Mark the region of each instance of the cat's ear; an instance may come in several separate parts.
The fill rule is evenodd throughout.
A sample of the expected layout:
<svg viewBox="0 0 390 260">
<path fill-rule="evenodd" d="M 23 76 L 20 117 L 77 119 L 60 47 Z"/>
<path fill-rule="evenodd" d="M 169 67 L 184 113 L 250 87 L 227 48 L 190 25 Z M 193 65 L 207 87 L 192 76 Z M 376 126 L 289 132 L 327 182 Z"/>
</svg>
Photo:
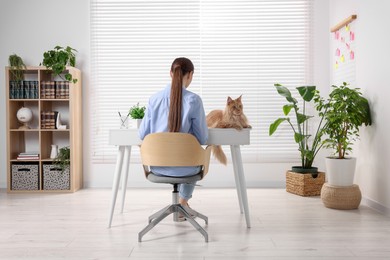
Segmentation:
<svg viewBox="0 0 390 260">
<path fill-rule="evenodd" d="M 228 104 L 233 101 L 231 97 L 229 96 L 228 95 L 227 102 Z"/>
<path fill-rule="evenodd" d="M 236 99 L 239 101 L 241 101 L 242 95 L 242 94 Z"/>
</svg>

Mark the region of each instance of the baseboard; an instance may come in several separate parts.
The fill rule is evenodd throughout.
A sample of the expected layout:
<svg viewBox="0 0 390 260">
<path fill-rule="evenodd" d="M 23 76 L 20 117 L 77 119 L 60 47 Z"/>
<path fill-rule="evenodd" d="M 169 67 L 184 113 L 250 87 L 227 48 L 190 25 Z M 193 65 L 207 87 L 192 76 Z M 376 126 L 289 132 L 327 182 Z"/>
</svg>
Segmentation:
<svg viewBox="0 0 390 260">
<path fill-rule="evenodd" d="M 376 201 L 373 200 L 366 197 L 363 197 L 362 199 L 362 203 L 386 216 L 390 216 L 390 208 L 387 207 L 381 204 Z"/>
</svg>

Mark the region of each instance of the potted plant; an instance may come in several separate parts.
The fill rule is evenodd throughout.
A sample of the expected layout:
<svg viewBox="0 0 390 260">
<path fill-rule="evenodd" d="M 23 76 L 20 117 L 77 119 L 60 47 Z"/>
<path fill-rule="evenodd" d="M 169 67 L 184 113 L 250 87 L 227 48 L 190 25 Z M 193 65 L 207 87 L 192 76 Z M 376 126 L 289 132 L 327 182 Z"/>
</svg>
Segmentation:
<svg viewBox="0 0 390 260">
<path fill-rule="evenodd" d="M 76 61 L 75 53 L 73 53 L 78 51 L 68 46 L 64 48 L 60 46 L 55 46 L 54 50 L 50 50 L 46 52 L 44 52 L 43 57 L 43 61 L 40 65 L 44 65 L 48 69 L 52 70 L 54 76 L 58 76 L 65 80 L 66 80 L 75 83 L 79 80 L 73 78 L 69 72 L 64 74 L 65 79 L 62 77 L 62 73 L 66 70 L 66 66 L 70 66 L 75 67 Z"/>
<path fill-rule="evenodd" d="M 22 58 L 15 54 L 9 56 L 9 60 L 10 71 L 13 78 L 13 80 L 17 81 L 18 82 L 23 81 L 24 77 L 24 70 L 26 70 L 26 66 L 24 63 Z"/>
<path fill-rule="evenodd" d="M 53 162 L 53 164 L 57 166 L 63 172 L 69 167 L 70 163 L 70 148 L 68 147 L 63 147 L 61 148 L 60 148 L 56 157 Z"/>
<path fill-rule="evenodd" d="M 129 110 L 128 116 L 129 114 L 130 116 L 130 117 L 136 121 L 135 124 L 137 127 L 138 129 L 140 125 L 144 116 L 146 108 L 145 106 L 140 106 L 138 102 L 136 105 L 132 106 Z"/>
<path fill-rule="evenodd" d="M 10 82 L 9 80 L 10 87 L 9 91 L 9 96 L 11 99 L 18 98 L 23 98 L 24 96 L 24 89 L 23 85 L 24 75 L 24 70 L 27 70 L 26 66 L 23 61 L 22 58 L 15 54 L 11 55 L 10 55 L 8 60 L 10 68 Z"/>
<path fill-rule="evenodd" d="M 367 126 L 372 124 L 370 109 L 368 101 L 362 94 L 358 88 L 349 88 L 347 82 L 340 86 L 332 86 L 333 89 L 329 95 L 328 100 L 319 99 L 318 107 L 327 111 L 324 114 L 327 126 L 324 130 L 329 137 L 324 141 L 325 147 L 333 149 L 335 156 L 326 158 L 326 168 L 328 179 L 328 184 L 336 186 L 349 186 L 353 185 L 353 181 L 356 163 L 356 158 L 352 157 L 347 157 L 352 150 L 352 146 L 359 137 L 359 129 L 363 124 Z"/>
<path fill-rule="evenodd" d="M 293 132 L 294 140 L 298 145 L 298 149 L 300 153 L 301 165 L 292 167 L 291 171 L 287 171 L 286 176 L 286 190 L 292 193 L 305 196 L 316 195 L 320 195 L 321 188 L 325 180 L 325 176 L 323 172 L 318 172 L 318 168 L 313 166 L 313 162 L 317 154 L 323 145 L 322 138 L 324 131 L 324 126 L 323 117 L 321 117 L 318 125 L 315 129 L 314 135 L 310 133 L 309 120 L 314 117 L 306 114 L 307 106 L 308 102 L 320 100 L 318 91 L 316 91 L 316 86 L 304 86 L 296 88 L 303 102 L 301 111 L 297 100 L 292 95 L 289 89 L 279 84 L 275 84 L 277 91 L 281 96 L 285 97 L 288 103 L 283 106 L 283 112 L 285 116 L 277 119 L 269 126 L 269 136 L 273 135 L 278 128 L 283 122 L 287 122 L 290 126 Z M 288 115 L 293 111 L 293 119 Z"/>
</svg>

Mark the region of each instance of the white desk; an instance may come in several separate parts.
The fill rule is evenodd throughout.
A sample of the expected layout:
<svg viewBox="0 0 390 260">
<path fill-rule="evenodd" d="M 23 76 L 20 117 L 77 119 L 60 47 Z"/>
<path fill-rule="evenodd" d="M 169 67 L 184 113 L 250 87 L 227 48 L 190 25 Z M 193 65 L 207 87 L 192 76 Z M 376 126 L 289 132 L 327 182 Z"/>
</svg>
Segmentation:
<svg viewBox="0 0 390 260">
<path fill-rule="evenodd" d="M 223 145 L 229 145 L 231 150 L 234 174 L 240 209 L 241 214 L 245 213 L 246 222 L 248 229 L 251 226 L 248 205 L 246 186 L 241 154 L 240 145 L 250 145 L 250 129 L 243 129 L 241 132 L 234 129 L 216 129 L 214 128 L 209 130 L 208 144 Z M 122 175 L 122 190 L 121 213 L 123 213 L 124 204 L 125 200 L 129 166 L 132 146 L 136 146 L 141 145 L 142 141 L 139 138 L 138 133 L 138 129 L 116 129 L 109 131 L 109 145 L 118 145 L 118 153 L 114 176 L 112 191 L 112 198 L 109 215 L 109 220 L 108 227 L 111 227 L 112 220 L 120 181 Z"/>
</svg>

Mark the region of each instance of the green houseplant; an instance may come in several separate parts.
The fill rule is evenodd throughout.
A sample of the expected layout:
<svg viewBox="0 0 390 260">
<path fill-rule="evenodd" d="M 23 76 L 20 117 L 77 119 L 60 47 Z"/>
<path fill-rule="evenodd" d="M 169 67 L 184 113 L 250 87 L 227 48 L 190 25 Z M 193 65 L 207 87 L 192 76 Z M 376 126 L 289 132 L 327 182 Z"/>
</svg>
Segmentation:
<svg viewBox="0 0 390 260">
<path fill-rule="evenodd" d="M 145 114 L 146 107 L 144 106 L 140 106 L 138 102 L 136 105 L 132 106 L 129 110 L 128 115 L 132 118 L 134 122 L 134 127 L 135 125 L 138 129 L 140 125 Z"/>
<path fill-rule="evenodd" d="M 298 149 L 300 153 L 301 162 L 301 166 L 297 167 L 294 167 L 294 171 L 299 171 L 303 173 L 314 172 L 318 169 L 312 166 L 314 160 L 317 154 L 323 145 L 322 138 L 324 131 L 323 118 L 322 116 L 314 135 L 309 133 L 309 127 L 308 123 L 310 118 L 314 116 L 306 115 L 307 103 L 313 100 L 318 100 L 319 94 L 315 86 L 305 86 L 297 87 L 298 92 L 303 101 L 302 112 L 300 110 L 297 99 L 293 97 L 289 89 L 279 84 L 275 84 L 277 91 L 281 96 L 285 97 L 288 103 L 283 106 L 283 112 L 285 116 L 277 119 L 269 126 L 269 136 L 273 135 L 281 123 L 286 122 L 289 124 L 293 132 L 295 141 L 298 145 Z M 289 115 L 292 110 L 294 121 Z"/>
<path fill-rule="evenodd" d="M 143 119 L 145 113 L 146 107 L 144 106 L 140 106 L 138 102 L 137 104 L 133 106 L 129 109 L 129 113 L 128 113 L 132 119 Z"/>
<path fill-rule="evenodd" d="M 53 164 L 55 165 L 59 168 L 60 168 L 63 173 L 70 164 L 70 148 L 68 147 L 62 147 L 61 149 L 60 147 L 57 157 L 54 159 Z"/>
<path fill-rule="evenodd" d="M 19 56 L 15 54 L 11 55 L 10 55 L 8 60 L 10 68 L 11 75 L 13 76 L 13 80 L 18 81 L 22 81 L 24 78 L 24 70 L 26 69 L 26 65 L 24 64 L 23 59 Z"/>
<path fill-rule="evenodd" d="M 371 125 L 372 123 L 370 108 L 368 101 L 362 94 L 359 88 L 349 88 L 345 81 L 341 86 L 332 86 L 332 90 L 327 100 L 320 99 L 318 103 L 318 109 L 326 112 L 322 113 L 325 117 L 327 128 L 326 126 L 325 131 L 328 136 L 324 142 L 326 147 L 332 149 L 336 156 L 326 158 L 326 165 L 329 184 L 339 186 L 352 186 L 356 162 L 356 158 L 346 156 L 352 151 L 352 147 L 354 143 L 359 137 L 359 130 L 362 125 Z"/>
<path fill-rule="evenodd" d="M 322 172 L 318 172 L 318 168 L 313 166 L 313 162 L 317 154 L 323 145 L 322 138 L 324 132 L 323 117 L 321 118 L 314 135 L 310 134 L 309 121 L 313 116 L 307 114 L 307 103 L 314 101 L 319 100 L 319 92 L 317 91 L 315 86 L 305 86 L 297 87 L 298 92 L 303 101 L 302 106 L 302 110 L 300 110 L 297 99 L 293 97 L 289 89 L 279 84 L 275 84 L 277 91 L 281 96 L 285 97 L 288 103 L 283 106 L 283 112 L 285 116 L 277 119 L 269 126 L 269 136 L 273 135 L 278 128 L 283 122 L 287 122 L 290 126 L 293 132 L 294 139 L 297 144 L 301 159 L 301 166 L 293 166 L 291 170 L 286 172 L 286 191 L 295 194 L 303 196 L 315 196 L 320 195 L 322 186 L 325 181 L 325 174 Z M 289 116 L 290 112 L 294 112 L 292 116 Z"/>
<path fill-rule="evenodd" d="M 62 78 L 61 74 L 66 70 L 66 66 L 70 66 L 75 67 L 76 63 L 76 59 L 75 54 L 76 50 L 68 46 L 65 48 L 60 46 L 56 46 L 53 50 L 51 50 L 44 52 L 42 65 L 46 66 L 46 68 L 53 71 L 54 76 L 59 76 Z M 74 79 L 70 73 L 64 73 L 65 80 L 70 81 L 76 83 L 78 79 Z"/>
</svg>

